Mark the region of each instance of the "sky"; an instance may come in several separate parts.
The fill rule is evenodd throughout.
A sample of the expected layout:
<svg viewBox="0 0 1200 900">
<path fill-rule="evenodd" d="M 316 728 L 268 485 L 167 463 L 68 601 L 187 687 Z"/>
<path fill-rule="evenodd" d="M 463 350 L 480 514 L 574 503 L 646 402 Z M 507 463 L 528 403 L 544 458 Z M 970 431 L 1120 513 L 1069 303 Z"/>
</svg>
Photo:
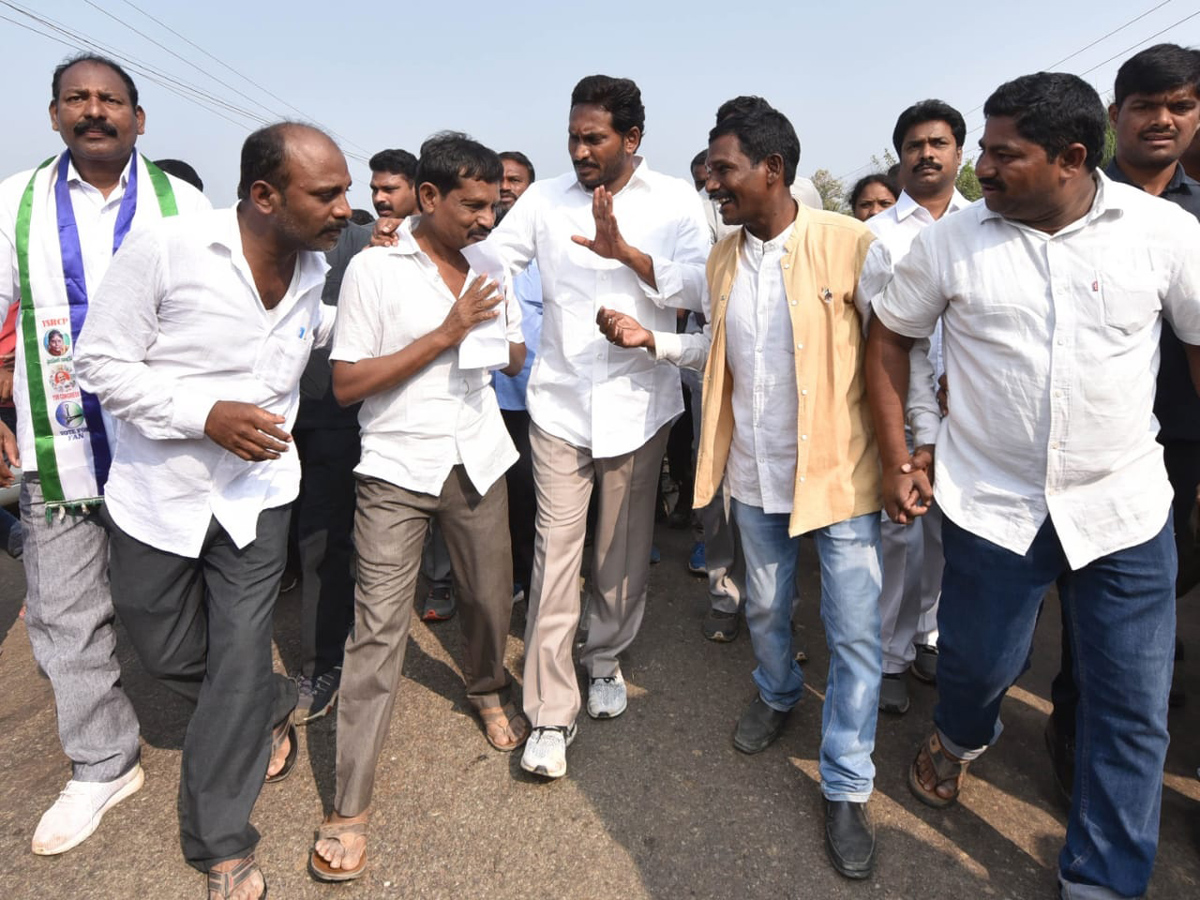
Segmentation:
<svg viewBox="0 0 1200 900">
<path fill-rule="evenodd" d="M 857 0 L 753 6 L 705 1 L 586 5 L 527 0 L 521 4 L 476 2 L 361 4 L 279 0 L 166 3 L 147 0 L 0 0 L 0 76 L 10 89 L 4 141 L 0 141 L 0 178 L 32 167 L 63 147 L 49 123 L 50 77 L 58 61 L 84 47 L 129 63 L 148 121 L 138 149 L 152 158 L 182 157 L 200 172 L 214 206 L 233 204 L 241 142 L 254 128 L 284 118 L 312 122 L 333 133 L 350 160 L 352 205 L 370 209 L 366 157 L 388 146 L 417 152 L 424 137 L 444 129 L 464 131 L 496 150 L 522 150 L 543 178 L 567 171 L 566 130 L 570 91 L 579 78 L 597 72 L 636 80 L 647 112 L 642 154 L 653 169 L 685 177 L 693 154 L 704 148 L 715 110 L 725 99 L 742 94 L 761 94 L 790 118 L 802 141 L 801 175 L 825 168 L 851 185 L 889 145 L 895 119 L 908 104 L 933 96 L 962 110 L 968 124 L 967 157 L 972 156 L 982 123 L 981 105 L 994 88 L 1015 76 L 1046 69 L 1078 73 L 1091 82 L 1107 103 L 1119 63 L 1139 49 L 1164 41 L 1200 47 L 1200 0 L 1010 0 L 1005 4 L 904 4 Z M 206 108 L 180 96 L 207 95 Z"/>
</svg>

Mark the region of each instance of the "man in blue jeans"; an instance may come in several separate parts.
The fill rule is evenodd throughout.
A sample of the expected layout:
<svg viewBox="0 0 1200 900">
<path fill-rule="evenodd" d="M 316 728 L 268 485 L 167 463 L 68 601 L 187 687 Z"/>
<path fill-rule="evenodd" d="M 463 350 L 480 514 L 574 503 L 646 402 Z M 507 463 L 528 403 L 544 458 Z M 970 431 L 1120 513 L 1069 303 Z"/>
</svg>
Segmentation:
<svg viewBox="0 0 1200 900">
<path fill-rule="evenodd" d="M 779 735 L 803 692 L 803 675 L 793 653 L 791 619 L 800 536 L 813 533 L 822 567 L 821 612 L 830 651 L 819 766 L 825 803 L 825 846 L 834 869 L 848 878 L 867 878 L 874 867 L 875 835 L 865 807 L 873 787 L 873 751 L 882 666 L 879 602 L 881 585 L 879 456 L 871 428 L 862 361 L 865 348 L 862 313 L 856 306 L 857 278 L 874 235 L 856 219 L 800 206 L 789 193 L 799 159 L 799 141 L 785 116 L 765 105 L 721 119 L 710 133 L 708 189 L 726 224 L 742 226 L 715 246 L 707 263 L 712 325 L 702 336 L 647 331 L 629 316 L 602 309 L 597 319 L 609 339 L 624 346 L 644 346 L 658 358 L 695 368 L 707 361 L 703 389 L 703 415 L 696 470 L 696 507 L 709 503 L 725 479 L 746 558 L 746 619 L 758 665 L 752 676 L 758 690 L 737 723 L 733 743 L 744 754 L 763 752 Z"/>
<path fill-rule="evenodd" d="M 1002 697 L 1026 667 L 1041 602 L 1057 580 L 1080 693 L 1073 800 L 1058 873 L 1063 898 L 1139 897 L 1148 886 L 1157 844 L 1173 648 L 1176 554 L 1169 520 L 1172 498 L 1153 412 L 1161 324 L 1168 320 L 1185 346 L 1193 374 L 1200 370 L 1200 223 L 1180 208 L 1108 179 L 1100 170 L 1106 113 L 1094 89 L 1075 75 L 1041 72 L 1002 85 L 989 99 L 977 170 L 985 200 L 921 232 L 876 305 L 867 362 L 872 404 L 883 462 L 885 506 L 893 519 L 904 523 L 923 513 L 931 495 L 932 447 L 918 448 L 911 459 L 904 444 L 902 403 L 909 375 L 908 351 L 942 316 L 950 411 L 937 437 L 936 499 L 944 514 L 945 568 L 941 601 L 936 729 L 922 745 L 907 777 L 913 794 L 928 806 L 947 807 L 956 801 L 967 765 L 999 738 Z"/>
</svg>

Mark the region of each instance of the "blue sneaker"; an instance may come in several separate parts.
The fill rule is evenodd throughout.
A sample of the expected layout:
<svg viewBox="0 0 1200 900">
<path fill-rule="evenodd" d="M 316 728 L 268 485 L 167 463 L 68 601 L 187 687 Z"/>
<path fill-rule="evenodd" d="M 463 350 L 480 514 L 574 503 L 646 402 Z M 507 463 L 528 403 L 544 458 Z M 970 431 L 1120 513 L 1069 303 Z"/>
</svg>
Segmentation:
<svg viewBox="0 0 1200 900">
<path fill-rule="evenodd" d="M 687 565 L 688 571 L 693 575 L 700 577 L 707 577 L 705 546 L 705 542 L 701 541 L 695 543 L 692 548 Z"/>
<path fill-rule="evenodd" d="M 661 559 L 661 555 L 659 549 L 656 544 L 652 544 L 650 555 L 650 564 L 653 565 L 660 563 Z"/>
</svg>

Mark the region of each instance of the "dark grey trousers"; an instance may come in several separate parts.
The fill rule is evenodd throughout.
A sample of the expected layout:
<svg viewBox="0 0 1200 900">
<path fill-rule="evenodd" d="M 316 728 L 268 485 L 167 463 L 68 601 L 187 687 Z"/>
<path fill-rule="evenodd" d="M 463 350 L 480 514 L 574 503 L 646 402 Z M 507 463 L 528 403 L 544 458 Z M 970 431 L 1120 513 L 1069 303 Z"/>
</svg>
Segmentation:
<svg viewBox="0 0 1200 900">
<path fill-rule="evenodd" d="M 182 851 L 188 863 L 204 872 L 221 861 L 243 857 L 254 849 L 260 836 L 248 821 L 267 774 L 272 726 L 289 717 L 298 700 L 295 683 L 272 671 L 273 611 L 285 562 L 290 506 L 264 510 L 259 516 L 256 539 L 240 550 L 214 518 L 210 521 L 199 558 L 184 557 L 151 547 L 125 534 L 105 512 L 110 529 L 110 575 L 116 608 L 145 668 L 164 685 L 196 705 L 183 744 L 179 808 Z"/>
</svg>

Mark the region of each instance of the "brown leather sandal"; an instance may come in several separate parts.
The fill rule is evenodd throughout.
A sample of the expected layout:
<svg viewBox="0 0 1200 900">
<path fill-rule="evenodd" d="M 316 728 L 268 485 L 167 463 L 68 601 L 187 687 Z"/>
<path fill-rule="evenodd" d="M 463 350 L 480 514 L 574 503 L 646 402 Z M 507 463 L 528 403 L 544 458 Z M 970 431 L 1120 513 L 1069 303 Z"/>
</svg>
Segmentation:
<svg viewBox="0 0 1200 900">
<path fill-rule="evenodd" d="M 226 872 L 219 872 L 210 870 L 207 874 L 207 888 L 209 900 L 215 894 L 222 900 L 226 900 L 257 871 L 263 879 L 263 889 L 257 900 L 266 900 L 268 893 L 268 888 L 265 876 L 257 865 L 253 853 L 239 861 L 233 869 Z"/>
<path fill-rule="evenodd" d="M 935 730 L 920 748 L 908 772 L 908 786 L 915 797 L 924 804 L 934 808 L 943 809 L 951 806 L 957 802 L 969 762 L 952 758 L 944 749 Z M 926 788 L 922 783 L 919 771 L 923 756 L 928 767 L 936 779 L 932 789 Z M 948 797 L 943 796 L 936 791 L 945 784 L 953 785 L 953 793 Z"/>
<path fill-rule="evenodd" d="M 270 758 L 274 758 L 276 753 L 285 741 L 289 741 L 289 749 L 283 765 L 276 773 L 265 778 L 265 783 L 272 784 L 285 780 L 291 773 L 295 766 L 298 755 L 298 733 L 291 719 L 293 713 L 289 713 L 288 719 L 278 725 L 272 732 L 271 751 Z"/>
<path fill-rule="evenodd" d="M 501 752 L 510 752 L 522 746 L 528 738 L 531 732 L 530 724 L 524 715 L 518 711 L 510 700 L 502 706 L 490 707 L 479 709 L 478 713 L 484 728 L 486 739 L 492 747 Z"/>
<path fill-rule="evenodd" d="M 358 865 L 350 869 L 334 868 L 316 851 L 315 847 L 310 853 L 309 870 L 313 877 L 322 882 L 344 882 L 356 879 L 364 873 L 367 863 L 367 854 L 365 846 Z M 340 844 L 342 835 L 361 835 L 365 840 L 368 829 L 368 822 L 331 822 L 325 821 L 318 827 L 316 834 L 316 841 L 325 840 L 337 840 Z"/>
</svg>

